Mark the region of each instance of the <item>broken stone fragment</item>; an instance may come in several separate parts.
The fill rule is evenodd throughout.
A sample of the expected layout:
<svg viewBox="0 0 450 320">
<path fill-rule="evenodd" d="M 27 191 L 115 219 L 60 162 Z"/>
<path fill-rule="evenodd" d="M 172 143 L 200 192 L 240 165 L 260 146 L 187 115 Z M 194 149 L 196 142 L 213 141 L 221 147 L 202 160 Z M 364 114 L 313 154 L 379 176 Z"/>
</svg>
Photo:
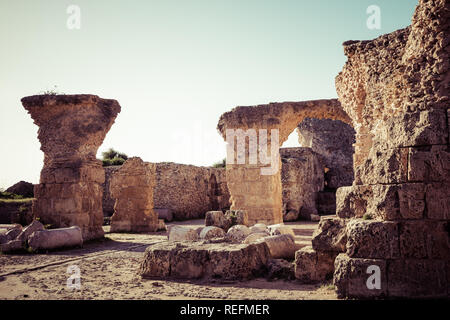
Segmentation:
<svg viewBox="0 0 450 320">
<path fill-rule="evenodd" d="M 213 226 L 207 226 L 202 229 L 200 233 L 200 239 L 208 240 L 209 239 L 216 238 L 220 238 L 225 236 L 225 233 L 223 229 Z"/>
<path fill-rule="evenodd" d="M 169 229 L 168 240 L 171 241 L 194 241 L 198 240 L 198 234 L 195 229 L 183 226 L 179 226 L 175 225 L 176 226 L 171 226 Z"/>
<path fill-rule="evenodd" d="M 294 259 L 297 248 L 294 237 L 289 234 L 282 234 L 278 235 L 264 237 L 256 243 L 262 242 L 266 243 L 268 247 L 270 252 L 270 256 L 274 259 Z"/>
<path fill-rule="evenodd" d="M 205 215 L 205 226 L 216 226 L 216 227 L 224 229 L 226 232 L 225 227 L 226 225 L 224 213 L 221 211 L 207 211 Z"/>
<path fill-rule="evenodd" d="M 246 237 L 243 243 L 247 244 L 252 243 L 254 243 L 261 239 L 262 239 L 268 236 L 268 233 L 264 232 L 262 233 L 252 233 Z"/>
<path fill-rule="evenodd" d="M 259 223 L 254 225 L 249 228 L 251 233 L 267 233 L 265 234 L 269 235 L 269 232 L 266 225 L 262 223 Z"/>
<path fill-rule="evenodd" d="M 0 250 L 2 253 L 6 253 L 18 251 L 19 251 L 25 248 L 24 247 L 22 241 L 18 240 L 12 240 L 5 243 L 1 244 L 0 245 Z"/>
<path fill-rule="evenodd" d="M 297 210 L 293 210 L 291 209 L 283 215 L 283 221 L 288 222 L 294 221 L 298 220 L 299 216 L 299 212 Z"/>
<path fill-rule="evenodd" d="M 161 242 L 148 247 L 145 252 L 144 259 L 140 267 L 139 273 L 142 277 L 175 278 L 189 279 L 206 278 L 210 278 L 227 280 L 236 279 L 248 279 L 262 274 L 265 270 L 267 262 L 269 258 L 269 251 L 265 243 L 253 244 L 207 243 L 197 242 L 186 243 L 175 242 Z"/>
<path fill-rule="evenodd" d="M 22 230 L 22 232 L 18 235 L 17 240 L 23 241 L 21 242 L 24 243 L 25 243 L 32 234 L 37 231 L 44 230 L 45 228 L 43 224 L 37 220 L 33 220 L 33 222 Z"/>
<path fill-rule="evenodd" d="M 335 217 L 322 217 L 317 229 L 314 232 L 312 238 L 312 248 L 317 251 L 324 252 L 346 252 L 346 246 L 347 236 L 346 229 L 345 220 Z"/>
<path fill-rule="evenodd" d="M 22 231 L 22 227 L 20 226 L 21 227 L 13 228 L 9 230 L 5 233 L 6 239 L 9 241 L 14 240 L 20 235 Z"/>
<path fill-rule="evenodd" d="M 71 247 L 82 246 L 83 242 L 81 229 L 76 226 L 72 226 L 74 227 L 45 230 L 36 231 L 31 234 L 28 239 L 28 243 L 29 247 L 33 250 L 48 250 L 57 249 L 65 247 Z"/>
<path fill-rule="evenodd" d="M 283 224 L 276 224 L 274 225 L 270 225 L 266 228 L 269 230 L 269 234 L 273 236 L 274 235 L 288 234 L 293 236 L 294 238 L 295 236 L 295 235 L 291 227 L 288 226 Z"/>
<path fill-rule="evenodd" d="M 295 278 L 294 263 L 288 261 L 283 259 L 270 259 L 267 264 L 268 273 L 267 278 L 270 280 L 282 279 L 289 280 L 294 280 Z"/>
<path fill-rule="evenodd" d="M 304 283 L 310 283 L 323 282 L 332 278 L 334 269 L 334 260 L 338 253 L 330 252 L 324 252 L 316 251 L 310 246 L 306 246 L 299 250 L 295 254 L 295 277 L 299 280 Z"/>
<path fill-rule="evenodd" d="M 243 225 L 234 225 L 227 231 L 226 236 L 227 239 L 232 241 L 233 242 L 239 243 L 245 240 L 250 233 L 250 229 L 247 226 Z"/>
<path fill-rule="evenodd" d="M 347 224 L 347 242 L 346 244 L 348 256 L 353 258 L 388 259 L 394 259 L 399 258 L 400 254 L 399 245 L 399 228 L 397 222 L 383 221 L 374 221 L 358 219 L 352 219 Z"/>
</svg>

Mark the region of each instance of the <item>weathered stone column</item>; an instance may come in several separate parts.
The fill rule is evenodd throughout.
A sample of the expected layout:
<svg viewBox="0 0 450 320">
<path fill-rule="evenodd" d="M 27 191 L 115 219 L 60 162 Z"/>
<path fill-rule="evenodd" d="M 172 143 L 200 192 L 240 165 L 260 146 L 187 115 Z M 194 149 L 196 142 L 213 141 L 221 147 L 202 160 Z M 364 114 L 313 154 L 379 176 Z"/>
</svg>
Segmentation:
<svg viewBox="0 0 450 320">
<path fill-rule="evenodd" d="M 33 119 L 35 124 L 39 126 L 38 136 L 44 156 L 44 166 L 41 172 L 40 184 L 36 185 L 34 193 L 36 198 L 33 204 L 33 215 L 52 227 L 62 227 L 79 226 L 82 230 L 84 240 L 99 238 L 103 236 L 102 187 L 105 177 L 101 161 L 96 159 L 97 151 L 114 121 L 121 108 L 116 100 L 102 99 L 94 95 L 39 95 L 26 97 L 21 100 L 23 105 Z"/>
<path fill-rule="evenodd" d="M 112 197 L 117 199 L 114 208 L 114 213 L 111 219 L 111 232 L 156 232 L 159 228 L 159 223 L 157 214 L 154 210 L 153 199 L 153 192 L 155 185 L 155 174 L 156 168 L 155 164 L 145 162 L 136 156 L 128 159 L 116 173 L 112 176 L 110 184 L 110 189 Z"/>
</svg>

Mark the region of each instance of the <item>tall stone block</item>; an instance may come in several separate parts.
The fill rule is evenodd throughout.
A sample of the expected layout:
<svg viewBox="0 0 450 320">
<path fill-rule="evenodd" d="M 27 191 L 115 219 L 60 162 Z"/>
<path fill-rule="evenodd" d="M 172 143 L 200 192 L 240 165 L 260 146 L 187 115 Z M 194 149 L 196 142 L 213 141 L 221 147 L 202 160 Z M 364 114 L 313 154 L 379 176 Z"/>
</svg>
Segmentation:
<svg viewBox="0 0 450 320">
<path fill-rule="evenodd" d="M 139 157 L 134 157 L 128 159 L 116 173 L 111 177 L 110 186 L 111 196 L 116 199 L 114 209 L 114 213 L 111 219 L 111 232 L 153 232 L 159 230 L 158 214 L 154 211 L 153 192 L 155 185 L 155 164 L 143 162 Z"/>
<path fill-rule="evenodd" d="M 117 100 L 107 99 L 102 99 L 94 95 L 39 95 L 26 97 L 21 100 L 23 105 L 33 119 L 35 124 L 39 126 L 38 136 L 44 156 L 44 166 L 41 172 L 40 183 L 35 186 L 35 195 L 36 199 L 33 204 L 33 215 L 52 227 L 69 227 L 74 225 L 79 226 L 82 230 L 84 240 L 99 238 L 103 236 L 102 187 L 105 177 L 101 162 L 96 159 L 96 154 L 105 137 L 121 108 Z"/>
</svg>

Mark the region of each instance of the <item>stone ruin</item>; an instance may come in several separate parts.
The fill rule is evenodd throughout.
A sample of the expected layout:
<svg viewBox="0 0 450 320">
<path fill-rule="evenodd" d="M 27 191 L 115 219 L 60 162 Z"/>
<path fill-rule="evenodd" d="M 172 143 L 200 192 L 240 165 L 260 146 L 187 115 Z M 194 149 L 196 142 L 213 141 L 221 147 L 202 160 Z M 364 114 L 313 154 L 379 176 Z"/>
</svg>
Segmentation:
<svg viewBox="0 0 450 320">
<path fill-rule="evenodd" d="M 342 71 L 335 80 L 340 103 L 335 100 L 325 100 L 291 103 L 272 103 L 268 105 L 236 108 L 220 117 L 218 129 L 226 139 L 226 129 L 279 129 L 281 144 L 292 130 L 304 117 L 319 118 L 328 117 L 352 124 L 356 132 L 353 162 L 355 180 L 352 186 L 337 188 L 337 218 L 323 218 L 313 236 L 312 247 L 306 247 L 296 252 L 295 267 L 296 278 L 306 282 L 323 281 L 332 276 L 339 296 L 357 298 L 380 297 L 444 297 L 450 295 L 450 196 L 449 192 L 450 154 L 449 138 L 450 46 L 450 0 L 420 0 L 413 17 L 411 26 L 369 41 L 349 41 L 343 44 L 348 60 Z M 280 174 L 262 176 L 259 170 L 264 164 L 236 164 L 236 158 L 233 164 L 227 164 L 227 176 L 233 209 L 248 210 L 251 222 L 268 221 L 272 223 L 281 221 Z M 379 272 L 381 284 L 373 288 L 366 284 L 371 272 Z M 246 159 L 248 159 L 248 141 Z"/>
<path fill-rule="evenodd" d="M 154 209 L 153 200 L 153 192 L 155 185 L 155 164 L 143 162 L 139 157 L 134 157 L 128 159 L 112 177 L 110 183 L 111 194 L 116 200 L 114 207 L 114 213 L 111 218 L 111 232 L 154 232 L 158 230 L 164 229 L 164 223 L 160 221 Z"/>
<path fill-rule="evenodd" d="M 348 61 L 336 79 L 336 87 L 339 99 L 276 103 L 251 107 L 238 107 L 222 115 L 217 128 L 225 139 L 227 129 L 256 130 L 258 142 L 263 138 L 260 129 L 267 130 L 269 156 L 280 147 L 294 129 L 306 118 L 340 120 L 353 126 L 356 133 L 353 162 L 354 181 L 351 186 L 342 187 L 340 183 L 349 183 L 339 172 L 351 172 L 346 164 L 325 178 L 328 187 L 337 188 L 336 197 L 337 217 L 322 218 L 312 240 L 312 245 L 295 251 L 295 277 L 304 282 L 324 281 L 332 276 L 339 296 L 352 298 L 445 297 L 450 296 L 450 147 L 449 143 L 450 117 L 449 99 L 450 85 L 450 0 L 420 0 L 410 26 L 369 41 L 348 41 L 343 45 Z M 118 101 L 101 99 L 92 95 L 58 96 L 47 95 L 22 98 L 22 103 L 40 128 L 38 137 L 45 155 L 40 184 L 35 187 L 34 215 L 57 227 L 80 226 L 85 240 L 102 236 L 102 185 L 105 173 L 94 156 L 120 109 Z M 168 246 L 152 246 L 147 249 L 141 268 L 141 275 L 155 276 L 154 272 L 172 272 L 174 276 L 198 275 L 234 277 L 241 274 L 248 275 L 263 270 L 270 256 L 277 257 L 275 248 L 289 247 L 290 259 L 295 245 L 290 234 L 278 234 L 271 253 L 268 244 L 272 239 L 261 232 L 265 245 L 248 243 L 216 245 L 214 239 L 188 245 L 176 242 Z M 233 225 L 225 234 L 242 239 L 258 229 L 257 222 L 271 224 L 283 221 L 281 171 L 262 176 L 261 169 L 271 166 L 264 162 L 250 163 L 248 153 L 250 141 L 246 142 L 245 163 L 239 164 L 236 157 L 227 163 L 226 172 L 231 205 L 230 218 L 237 212 L 246 214 L 246 225 Z M 149 196 L 154 182 L 150 177 L 154 167 L 144 163 L 131 167 L 135 160 L 119 169 L 117 181 L 111 181 L 111 189 L 117 188 L 116 221 L 131 228 L 144 220 L 146 230 L 155 230 L 157 224 Z M 308 139 L 307 130 L 300 125 L 301 138 L 314 149 L 314 139 Z M 271 147 L 272 128 L 279 131 L 279 140 Z M 204 237 L 215 230 L 213 225 L 200 232 Z M 371 274 L 380 276 L 380 283 L 369 283 Z M 200 236 L 196 231 L 184 234 L 196 239 Z M 133 172 L 120 177 L 120 170 Z M 276 162 L 280 168 L 281 158 L 276 154 Z M 137 202 L 136 206 L 128 207 L 129 202 Z M 230 258 L 231 264 L 220 264 Z M 140 196 L 135 197 L 139 185 Z M 211 264 L 203 261 L 218 261 Z"/>
<path fill-rule="evenodd" d="M 170 212 L 171 219 L 167 219 L 167 221 L 176 220 L 183 220 L 204 218 L 206 212 L 213 210 L 225 210 L 229 208 L 229 195 L 226 182 L 226 173 L 224 168 L 200 167 L 196 166 L 166 162 L 160 163 L 152 163 L 155 167 L 152 174 L 155 180 L 153 188 L 153 204 L 156 211 L 165 211 Z M 112 215 L 116 199 L 110 192 L 110 182 L 117 173 L 121 166 L 110 166 L 104 168 L 106 177 L 104 185 L 103 204 L 104 215 L 108 217 Z M 125 171 L 120 174 L 125 175 Z"/>
<path fill-rule="evenodd" d="M 353 179 L 353 155 L 354 131 L 351 126 L 338 120 L 305 118 L 297 127 L 299 142 L 302 147 L 294 148 L 280 148 L 281 164 L 282 199 L 283 207 L 283 221 L 295 221 L 299 217 L 306 220 L 317 219 L 322 215 L 334 215 L 336 211 L 336 199 L 335 194 L 338 187 L 352 185 Z"/>
<path fill-rule="evenodd" d="M 350 124 L 351 120 L 341 106 L 337 98 L 328 100 L 317 100 L 301 102 L 288 102 L 248 107 L 237 107 L 221 116 L 217 128 L 225 140 L 228 129 L 246 131 L 250 129 L 256 130 L 257 141 L 261 141 L 259 129 L 266 129 L 267 141 L 264 146 L 268 149 L 267 154 L 270 158 L 272 150 L 277 150 L 285 142 L 292 131 L 306 118 L 316 118 L 320 119 L 327 118 L 344 122 Z M 244 210 L 248 212 L 250 224 L 254 224 L 259 222 L 267 224 L 283 223 L 281 174 L 279 169 L 275 174 L 267 175 L 261 175 L 261 169 L 269 166 L 258 159 L 256 164 L 250 163 L 248 143 L 247 144 L 244 164 L 239 164 L 237 160 L 238 143 L 234 143 L 234 159 L 227 159 L 227 184 L 231 196 L 230 201 L 232 210 Z M 271 129 L 278 129 L 279 139 L 277 146 L 271 146 Z M 281 160 L 278 154 L 278 168 L 281 168 Z"/>
<path fill-rule="evenodd" d="M 84 240 L 99 238 L 103 236 L 102 185 L 104 181 L 104 172 L 101 161 L 96 159 L 97 151 L 114 121 L 121 108 L 116 100 L 102 99 L 94 95 L 41 95 L 22 98 L 22 104 L 39 127 L 38 136 L 44 156 L 44 166 L 41 172 L 40 183 L 35 186 L 34 193 L 36 199 L 33 203 L 33 215 L 45 224 L 49 224 L 53 228 L 79 226 L 82 230 Z"/>
<path fill-rule="evenodd" d="M 356 134 L 354 163 L 355 179 L 353 186 L 339 189 L 337 202 L 339 219 L 335 225 L 346 225 L 346 250 L 341 250 L 335 261 L 334 282 L 341 297 L 437 297 L 450 295 L 450 195 L 449 191 L 450 163 L 449 129 L 450 55 L 450 0 L 420 0 L 413 17 L 411 26 L 379 37 L 370 41 L 349 41 L 343 44 L 348 60 L 343 69 L 336 79 L 337 92 L 344 109 L 351 118 Z M 365 284 L 368 266 L 378 266 L 381 274 L 381 287 L 377 290 L 369 290 Z"/>
</svg>

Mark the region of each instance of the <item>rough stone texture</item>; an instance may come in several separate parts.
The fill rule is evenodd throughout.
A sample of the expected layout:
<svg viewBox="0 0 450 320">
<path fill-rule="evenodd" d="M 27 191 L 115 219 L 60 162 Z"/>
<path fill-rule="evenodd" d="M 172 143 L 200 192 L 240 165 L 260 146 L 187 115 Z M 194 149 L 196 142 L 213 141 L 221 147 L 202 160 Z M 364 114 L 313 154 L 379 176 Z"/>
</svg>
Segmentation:
<svg viewBox="0 0 450 320">
<path fill-rule="evenodd" d="M 24 228 L 23 229 L 19 235 L 17 236 L 16 240 L 20 240 L 24 245 L 28 239 L 34 232 L 43 230 L 45 229 L 43 224 L 40 222 L 36 220 L 34 220 L 31 224 Z"/>
<path fill-rule="evenodd" d="M 82 246 L 83 242 L 81 229 L 76 226 L 68 228 L 62 228 L 47 230 L 36 231 L 31 234 L 28 239 L 28 244 L 31 249 L 36 250 L 49 250 L 62 248 L 69 247 Z"/>
<path fill-rule="evenodd" d="M 319 191 L 323 190 L 324 186 L 324 173 L 323 166 L 319 159 L 319 156 L 310 148 L 281 148 L 280 153 L 282 166 L 281 173 L 283 211 L 283 221 L 292 221 L 298 219 L 291 219 L 287 216 L 290 211 L 292 215 L 310 220 L 311 214 L 317 214 L 317 195 Z"/>
<path fill-rule="evenodd" d="M 242 130 L 255 129 L 257 139 L 260 133 L 259 129 L 267 129 L 267 144 L 262 144 L 266 149 L 268 158 L 272 157 L 272 148 L 271 144 L 272 138 L 272 129 L 278 130 L 279 134 L 278 146 L 274 146 L 274 151 L 279 148 L 297 126 L 301 122 L 306 118 L 328 118 L 351 123 L 350 119 L 336 99 L 298 102 L 270 103 L 272 104 L 247 107 L 237 107 L 221 116 L 217 128 L 225 140 L 227 129 Z M 231 197 L 231 209 L 242 209 L 248 211 L 250 224 L 261 222 L 269 224 L 278 223 L 283 221 L 281 175 L 279 155 L 274 154 L 274 164 L 278 164 L 278 169 L 274 174 L 262 175 L 260 170 L 269 167 L 258 158 L 256 164 L 250 164 L 248 154 L 250 148 L 246 148 L 245 164 L 238 164 L 236 160 L 238 143 L 235 143 L 234 158 L 227 158 L 227 182 Z"/>
<path fill-rule="evenodd" d="M 295 275 L 294 264 L 291 262 L 287 261 L 283 259 L 270 259 L 267 264 L 268 273 L 267 278 L 271 280 L 282 279 L 289 280 L 293 280 L 295 279 Z"/>
<path fill-rule="evenodd" d="M 4 202 L 0 201 L 0 223 L 8 224 L 11 223 L 17 223 L 22 225 L 26 225 L 30 224 L 33 219 L 32 208 L 32 200 L 28 201 L 18 201 Z"/>
<path fill-rule="evenodd" d="M 136 156 L 128 159 L 114 175 L 111 179 L 110 186 L 111 195 L 116 199 L 116 203 L 114 207 L 114 213 L 111 219 L 111 232 L 154 232 L 160 228 L 157 214 L 153 211 L 153 193 L 155 182 L 155 165 L 150 163 L 146 163 Z"/>
<path fill-rule="evenodd" d="M 268 235 L 269 235 L 269 232 L 266 225 L 261 223 L 259 223 L 254 225 L 249 228 L 251 233 L 264 233 Z"/>
<path fill-rule="evenodd" d="M 217 238 L 221 238 L 225 236 L 225 232 L 223 229 L 213 226 L 206 226 L 208 227 L 203 228 L 201 232 L 200 233 L 200 239 L 209 240 L 207 239 Z"/>
<path fill-rule="evenodd" d="M 276 225 L 271 225 L 267 227 L 268 231 L 271 236 L 285 234 L 292 235 L 294 238 L 295 236 L 293 229 L 289 226 L 282 224 L 274 224 Z"/>
<path fill-rule="evenodd" d="M 295 278 L 304 283 L 310 283 L 323 282 L 332 278 L 334 269 L 334 260 L 338 253 L 330 252 L 321 252 L 315 251 L 311 246 L 307 246 L 302 248 L 295 253 Z"/>
<path fill-rule="evenodd" d="M 264 237 L 263 239 L 259 240 L 259 242 L 265 242 L 268 247 L 270 252 L 270 256 L 274 259 L 294 259 L 297 248 L 294 237 L 288 234 L 283 234 L 281 235 L 277 235 Z"/>
<path fill-rule="evenodd" d="M 154 195 L 154 202 L 155 208 L 166 208 L 171 210 L 175 220 L 183 220 L 201 218 L 205 217 L 205 213 L 208 211 L 225 209 L 229 207 L 229 195 L 226 183 L 226 174 L 225 169 L 221 168 L 201 167 L 190 165 L 171 163 L 155 163 L 156 169 Z"/>
<path fill-rule="evenodd" d="M 349 41 L 343 44 L 348 61 L 336 79 L 336 87 L 340 102 L 351 119 L 356 132 L 354 163 L 355 181 L 352 187 L 339 188 L 337 194 L 337 213 L 340 218 L 351 219 L 347 224 L 347 252 L 339 255 L 335 263 L 334 280 L 339 296 L 363 298 L 382 297 L 448 297 L 450 248 L 449 215 L 449 196 L 450 158 L 448 108 L 450 97 L 450 0 L 420 0 L 413 17 L 411 26 L 379 37 L 370 41 Z M 378 265 L 381 270 L 381 290 L 369 290 L 364 281 L 370 276 L 365 272 L 369 265 Z M 360 220 L 364 217 L 374 220 Z"/>
<path fill-rule="evenodd" d="M 199 235 L 196 230 L 185 226 L 180 226 L 174 225 L 169 228 L 168 236 L 168 240 L 171 241 L 194 241 L 198 240 L 199 236 Z"/>
<path fill-rule="evenodd" d="M 102 184 L 105 178 L 101 162 L 96 159 L 96 153 L 120 110 L 120 106 L 116 100 L 102 99 L 93 95 L 41 95 L 22 98 L 22 104 L 39 127 L 38 136 L 44 156 L 44 166 L 41 172 L 40 183 L 34 187 L 35 200 L 33 204 L 33 215 L 40 218 L 43 223 L 58 227 L 79 226 L 83 232 L 83 238 L 87 240 L 103 237 Z"/>
<path fill-rule="evenodd" d="M 161 163 L 154 163 L 155 167 L 155 183 L 153 193 L 154 205 L 155 209 L 166 209 L 171 211 L 172 215 L 175 220 L 185 220 L 190 219 L 203 218 L 206 212 L 212 210 L 224 210 L 229 208 L 229 194 L 226 182 L 226 171 L 222 168 L 198 167 L 196 166 L 165 162 Z M 114 176 L 120 166 L 113 166 L 111 167 L 105 167 L 106 180 L 104 186 L 104 193 L 103 202 L 105 207 L 104 211 L 105 215 L 112 214 L 115 199 L 111 194 L 108 188 L 108 184 L 111 176 Z"/>
<path fill-rule="evenodd" d="M 177 242 L 169 243 L 167 242 L 161 242 L 151 246 L 146 249 L 144 259 L 141 265 L 139 273 L 142 277 L 173 278 L 191 279 L 194 278 L 211 278 L 227 280 L 236 279 L 248 279 L 260 275 L 265 271 L 267 262 L 269 258 L 269 251 L 265 243 L 247 244 L 214 243 L 200 242 L 185 243 Z"/>
<path fill-rule="evenodd" d="M 11 193 L 23 196 L 25 198 L 30 198 L 34 197 L 34 185 L 31 183 L 24 181 L 20 181 L 7 189 L 4 191 Z"/>
<path fill-rule="evenodd" d="M 302 147 L 311 148 L 321 159 L 322 164 L 328 169 L 325 175 L 325 185 L 327 188 L 336 189 L 343 186 L 348 186 L 352 185 L 353 179 L 353 144 L 355 141 L 355 130 L 348 124 L 338 120 L 322 119 L 307 118 L 300 123 L 297 128 L 299 135 L 299 142 Z"/>
<path fill-rule="evenodd" d="M 102 185 L 103 189 L 103 199 L 102 197 L 103 212 L 105 217 L 109 217 L 113 215 L 114 211 L 114 207 L 116 199 L 111 196 L 110 187 L 110 183 L 111 179 L 115 172 L 121 168 L 121 166 L 106 166 L 108 167 L 104 167 L 105 173 L 105 181 Z"/>
<path fill-rule="evenodd" d="M 268 236 L 268 234 L 264 232 L 259 232 L 257 233 L 252 233 L 247 236 L 243 242 L 243 243 L 247 244 L 252 243 L 254 243 L 261 239 L 262 239 Z"/>
<path fill-rule="evenodd" d="M 19 240 L 12 240 L 5 243 L 1 244 L 0 245 L 0 252 L 5 253 L 7 253 L 19 251 L 24 249 L 23 247 L 23 243 Z"/>
<path fill-rule="evenodd" d="M 324 252 L 336 252 L 338 253 L 346 251 L 347 235 L 345 220 L 340 219 L 335 217 L 322 217 L 322 218 L 317 228 L 314 232 L 312 238 L 312 248 L 317 251 Z"/>
<path fill-rule="evenodd" d="M 173 220 L 173 214 L 171 210 L 169 209 L 154 209 L 159 219 L 161 219 L 165 221 L 170 222 Z"/>
<path fill-rule="evenodd" d="M 238 243 L 240 243 L 244 241 L 250 234 L 250 230 L 247 226 L 243 225 L 234 225 L 228 230 L 226 234 L 226 238 L 233 242 Z"/>
<path fill-rule="evenodd" d="M 228 227 L 228 222 L 225 218 L 224 212 L 220 211 L 207 211 L 205 215 L 205 226 L 215 226 L 221 228 L 225 230 L 228 230 L 229 226 Z"/>
</svg>

